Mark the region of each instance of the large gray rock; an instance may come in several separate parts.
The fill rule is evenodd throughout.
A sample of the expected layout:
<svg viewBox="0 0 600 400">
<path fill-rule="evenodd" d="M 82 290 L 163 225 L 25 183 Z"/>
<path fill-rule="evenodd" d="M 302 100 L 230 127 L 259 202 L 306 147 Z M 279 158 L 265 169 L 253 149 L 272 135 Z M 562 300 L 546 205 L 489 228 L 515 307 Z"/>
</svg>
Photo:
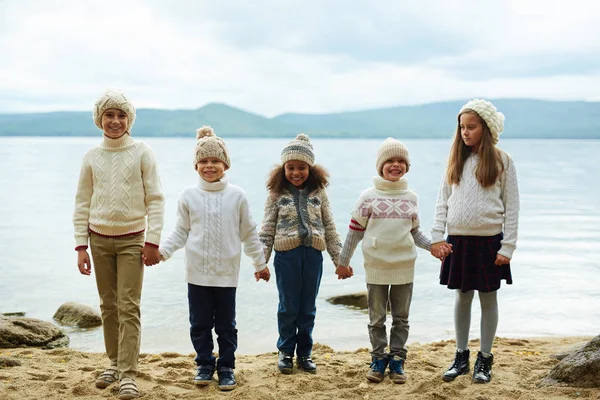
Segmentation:
<svg viewBox="0 0 600 400">
<path fill-rule="evenodd" d="M 546 378 L 542 382 L 543 385 L 550 385 L 558 383 L 566 383 L 572 386 L 583 387 L 600 387 L 600 335 L 593 339 L 580 349 L 563 358 L 552 370 Z"/>
<path fill-rule="evenodd" d="M 61 347 L 68 347 L 69 339 L 67 335 L 60 329 L 51 323 L 32 318 L 22 317 L 6 317 L 0 316 L 0 348 L 31 347 L 40 347 L 45 349 L 49 349 Z"/>
<path fill-rule="evenodd" d="M 335 296 L 327 299 L 327 301 L 333 304 L 340 305 L 345 305 L 355 307 L 362 309 L 367 309 L 368 307 L 367 296 L 367 292 L 363 292 L 359 293 Z"/>
<path fill-rule="evenodd" d="M 102 325 L 101 315 L 95 310 L 89 306 L 71 302 L 67 302 L 60 306 L 53 317 L 56 321 L 63 325 L 85 328 L 96 327 Z"/>
</svg>

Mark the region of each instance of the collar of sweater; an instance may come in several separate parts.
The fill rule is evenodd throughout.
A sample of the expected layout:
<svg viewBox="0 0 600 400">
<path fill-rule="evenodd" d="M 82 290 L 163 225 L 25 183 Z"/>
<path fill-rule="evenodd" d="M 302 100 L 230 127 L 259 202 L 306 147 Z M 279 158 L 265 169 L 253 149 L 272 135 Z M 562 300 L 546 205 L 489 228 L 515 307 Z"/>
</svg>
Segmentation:
<svg viewBox="0 0 600 400">
<path fill-rule="evenodd" d="M 110 138 L 103 134 L 103 141 L 102 146 L 106 148 L 115 149 L 123 147 L 130 145 L 134 143 L 134 141 L 128 133 L 127 133 L 116 139 Z"/>
<path fill-rule="evenodd" d="M 402 178 L 398 181 L 390 181 L 383 178 L 379 176 L 375 176 L 373 180 L 375 188 L 378 190 L 386 192 L 393 194 L 398 194 L 404 192 L 408 189 L 408 182 L 406 178 Z"/>
<path fill-rule="evenodd" d="M 199 178 L 199 184 L 202 189 L 208 191 L 220 191 L 224 189 L 228 184 L 228 178 L 225 173 L 220 180 L 215 182 L 208 182 L 201 178 Z"/>
</svg>

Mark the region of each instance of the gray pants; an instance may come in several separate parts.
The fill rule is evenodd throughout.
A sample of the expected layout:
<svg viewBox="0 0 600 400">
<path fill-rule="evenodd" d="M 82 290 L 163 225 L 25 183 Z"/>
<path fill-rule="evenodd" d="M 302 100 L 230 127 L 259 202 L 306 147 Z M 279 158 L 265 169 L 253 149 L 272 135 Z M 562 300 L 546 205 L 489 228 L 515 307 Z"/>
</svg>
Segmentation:
<svg viewBox="0 0 600 400">
<path fill-rule="evenodd" d="M 396 355 L 405 359 L 407 352 L 406 344 L 409 332 L 409 326 L 408 319 L 413 289 L 413 283 L 401 285 L 385 285 L 367 284 L 368 294 L 369 326 L 368 324 L 369 335 L 372 347 L 371 355 L 376 358 L 381 358 L 386 356 L 386 348 L 388 344 L 385 324 L 386 318 L 386 313 L 388 301 L 390 305 L 392 318 L 392 326 L 390 331 L 389 354 L 392 357 Z"/>
</svg>

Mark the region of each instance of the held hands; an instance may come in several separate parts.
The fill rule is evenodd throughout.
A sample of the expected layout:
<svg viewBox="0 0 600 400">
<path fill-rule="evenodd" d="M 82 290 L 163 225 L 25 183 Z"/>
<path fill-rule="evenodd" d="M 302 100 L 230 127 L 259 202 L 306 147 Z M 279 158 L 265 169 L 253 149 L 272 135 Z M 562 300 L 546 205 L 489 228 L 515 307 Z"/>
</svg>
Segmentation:
<svg viewBox="0 0 600 400">
<path fill-rule="evenodd" d="M 89 275 L 91 274 L 91 270 L 92 268 L 90 258 L 88 253 L 87 250 L 83 249 L 77 251 L 78 254 L 77 265 L 81 274 L 84 275 Z"/>
<path fill-rule="evenodd" d="M 497 254 L 495 262 L 495 265 L 498 266 L 506 265 L 510 263 L 510 259 L 500 254 Z"/>
<path fill-rule="evenodd" d="M 450 254 L 452 253 L 452 245 L 446 242 L 437 242 L 439 243 L 432 244 L 431 247 L 431 254 L 442 261 Z"/>
<path fill-rule="evenodd" d="M 342 266 L 338 265 L 336 268 L 335 272 L 338 276 L 338 280 L 341 279 L 345 279 L 349 278 L 353 276 L 353 270 L 351 266 Z"/>
<path fill-rule="evenodd" d="M 152 266 L 158 264 L 161 260 L 161 256 L 159 251 L 157 247 L 149 244 L 145 244 L 141 251 L 142 255 L 142 260 L 146 266 Z"/>
<path fill-rule="evenodd" d="M 266 282 L 268 282 L 270 278 L 270 272 L 268 268 L 269 267 L 267 267 L 262 270 L 254 273 L 255 278 L 257 282 L 261 279 L 262 279 Z"/>
</svg>

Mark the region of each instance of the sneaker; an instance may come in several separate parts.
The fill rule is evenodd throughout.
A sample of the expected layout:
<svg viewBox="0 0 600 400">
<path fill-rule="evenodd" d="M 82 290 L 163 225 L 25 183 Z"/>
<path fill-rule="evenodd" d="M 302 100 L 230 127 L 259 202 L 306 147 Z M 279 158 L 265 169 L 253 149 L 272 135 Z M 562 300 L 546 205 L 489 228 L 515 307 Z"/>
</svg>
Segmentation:
<svg viewBox="0 0 600 400">
<path fill-rule="evenodd" d="M 317 372 L 317 368 L 316 364 L 311 358 L 311 356 L 303 356 L 297 358 L 297 364 L 300 369 L 306 372 L 312 373 L 316 373 Z"/>
<path fill-rule="evenodd" d="M 489 357 L 484 357 L 482 352 L 478 352 L 477 359 L 474 367 L 474 371 L 472 381 L 476 383 L 490 383 L 492 376 L 493 354 L 490 354 Z"/>
<path fill-rule="evenodd" d="M 291 374 L 293 371 L 293 355 L 288 354 L 281 352 L 279 352 L 278 359 L 278 368 L 282 374 Z"/>
<path fill-rule="evenodd" d="M 383 379 L 388 362 L 387 358 L 373 358 L 371 363 L 370 368 L 367 374 L 367 379 L 372 382 L 378 383 L 382 381 Z"/>
<path fill-rule="evenodd" d="M 468 374 L 470 370 L 469 356 L 470 358 L 470 352 L 467 348 L 465 351 L 456 351 L 454 362 L 442 376 L 443 381 L 450 382 L 460 375 Z"/>
<path fill-rule="evenodd" d="M 234 373 L 232 368 L 228 367 L 219 367 L 218 372 L 218 388 L 222 391 L 227 391 L 235 389 L 237 384 Z"/>
<path fill-rule="evenodd" d="M 390 359 L 389 364 L 389 368 L 390 372 L 389 376 L 392 381 L 396 384 L 403 384 L 407 381 L 407 377 L 404 372 L 404 366 L 405 360 L 397 355 Z"/>
<path fill-rule="evenodd" d="M 201 365 L 197 367 L 196 375 L 193 380 L 194 384 L 198 385 L 203 386 L 209 385 L 212 381 L 213 376 L 214 372 L 214 365 Z"/>
</svg>

